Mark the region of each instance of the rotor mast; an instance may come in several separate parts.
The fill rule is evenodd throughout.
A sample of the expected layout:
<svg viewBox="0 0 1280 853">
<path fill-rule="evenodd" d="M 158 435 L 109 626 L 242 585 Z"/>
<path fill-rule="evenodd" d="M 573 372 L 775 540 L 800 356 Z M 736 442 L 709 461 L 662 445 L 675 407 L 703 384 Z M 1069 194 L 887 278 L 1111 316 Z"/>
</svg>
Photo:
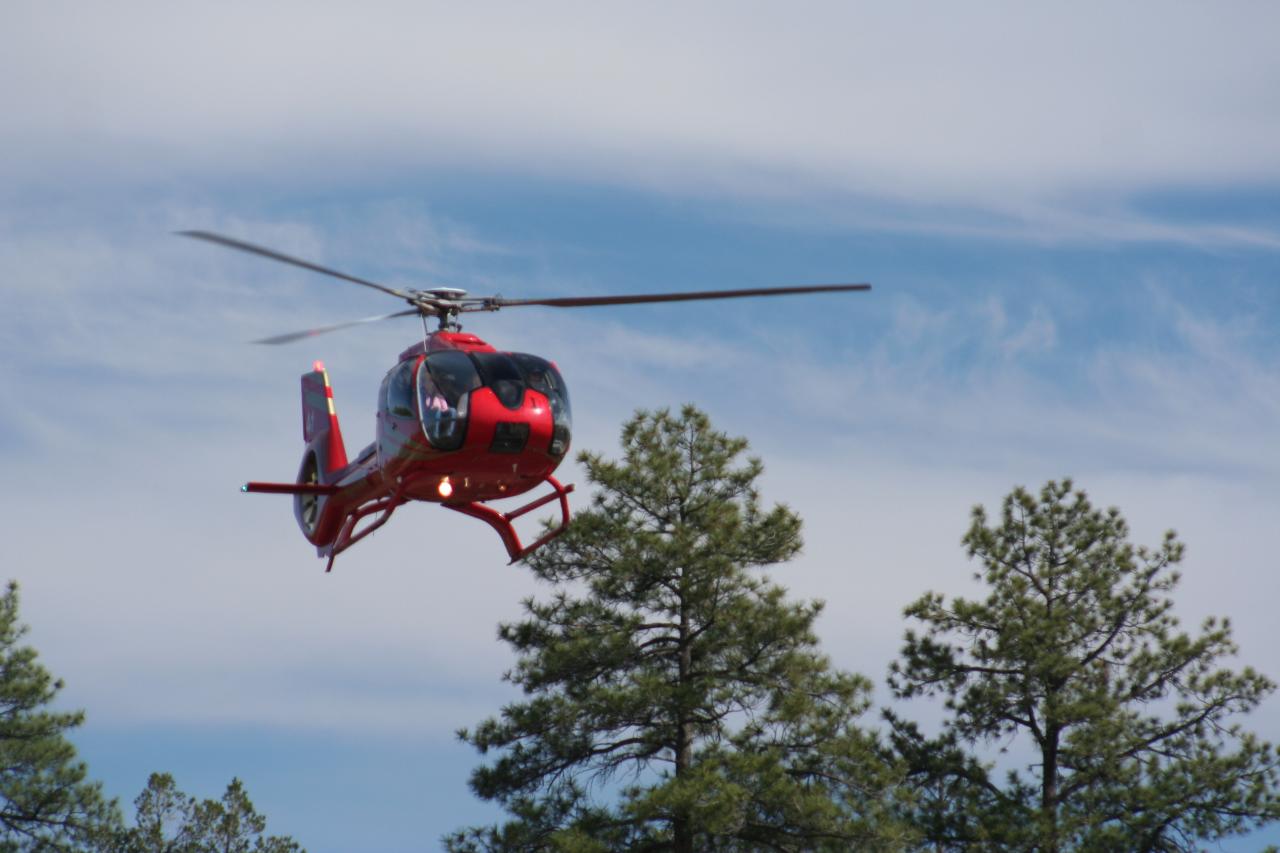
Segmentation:
<svg viewBox="0 0 1280 853">
<path fill-rule="evenodd" d="M 421 311 L 425 321 L 426 316 L 435 316 L 438 320 L 438 331 L 458 332 L 462 329 L 459 318 L 467 291 L 458 288 L 442 287 L 424 291 L 412 291 L 414 298 L 412 303 Z"/>
</svg>

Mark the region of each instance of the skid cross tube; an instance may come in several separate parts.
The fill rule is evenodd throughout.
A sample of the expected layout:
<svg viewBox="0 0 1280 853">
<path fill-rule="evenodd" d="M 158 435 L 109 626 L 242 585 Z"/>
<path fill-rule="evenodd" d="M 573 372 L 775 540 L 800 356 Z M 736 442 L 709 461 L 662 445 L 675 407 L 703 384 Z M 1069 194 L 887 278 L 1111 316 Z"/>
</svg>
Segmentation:
<svg viewBox="0 0 1280 853">
<path fill-rule="evenodd" d="M 502 513 L 483 503 L 475 501 L 463 504 L 450 503 L 442 504 L 447 508 L 486 522 L 498 533 L 509 555 L 511 565 L 546 544 L 564 532 L 568 525 L 570 517 L 567 495 L 574 490 L 574 485 L 563 486 L 552 475 L 544 478 L 554 491 L 508 513 Z M 528 546 L 523 546 L 511 521 L 558 499 L 560 505 L 561 517 L 560 523 Z"/>
</svg>

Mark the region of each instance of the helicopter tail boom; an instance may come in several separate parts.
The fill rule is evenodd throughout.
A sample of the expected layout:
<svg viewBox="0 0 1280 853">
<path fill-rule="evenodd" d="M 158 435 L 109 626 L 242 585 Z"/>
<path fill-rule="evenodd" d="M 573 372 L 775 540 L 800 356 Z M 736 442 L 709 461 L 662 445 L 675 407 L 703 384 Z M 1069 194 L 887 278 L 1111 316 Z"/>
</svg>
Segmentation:
<svg viewBox="0 0 1280 853">
<path fill-rule="evenodd" d="M 333 485 L 326 485 L 311 483 L 276 483 L 252 481 L 241 486 L 241 491 L 248 493 L 290 494 L 329 495 L 336 493 L 340 487 Z"/>
</svg>

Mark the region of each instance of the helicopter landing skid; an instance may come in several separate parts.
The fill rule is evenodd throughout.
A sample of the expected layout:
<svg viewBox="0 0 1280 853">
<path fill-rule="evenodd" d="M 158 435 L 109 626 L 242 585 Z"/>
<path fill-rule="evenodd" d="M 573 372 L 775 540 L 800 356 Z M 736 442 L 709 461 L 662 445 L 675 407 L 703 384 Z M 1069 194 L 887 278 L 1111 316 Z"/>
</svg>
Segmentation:
<svg viewBox="0 0 1280 853">
<path fill-rule="evenodd" d="M 336 539 L 326 550 L 328 559 L 325 572 L 330 573 L 336 556 L 386 523 L 396 508 L 408 501 L 397 494 L 362 505 L 347 515 Z M 354 530 L 358 523 L 365 518 L 376 513 L 382 513 L 376 520 L 358 531 Z"/>
<path fill-rule="evenodd" d="M 498 533 L 511 558 L 509 564 L 513 564 L 549 542 L 564 532 L 568 525 L 570 517 L 567 495 L 574 490 L 574 485 L 563 486 L 553 476 L 547 476 L 544 481 L 552 487 L 552 492 L 508 513 L 502 513 L 481 502 L 475 501 L 464 504 L 442 504 L 447 508 L 486 522 Z M 561 519 L 559 525 L 548 531 L 530 545 L 523 546 L 512 524 L 513 520 L 558 499 L 560 505 Z"/>
<path fill-rule="evenodd" d="M 556 538 L 567 528 L 570 518 L 567 495 L 575 489 L 573 484 L 565 486 L 549 475 L 545 480 L 554 491 L 507 513 L 501 513 L 484 503 L 475 501 L 464 504 L 442 504 L 444 507 L 486 522 L 498 533 L 506 548 L 512 564 Z M 322 551 L 321 556 L 327 556 L 326 574 L 332 570 L 336 556 L 385 524 L 397 508 L 410 501 L 398 493 L 365 504 L 347 514 L 334 542 Z M 556 500 L 560 503 L 561 519 L 559 525 L 548 531 L 528 546 L 523 546 L 512 522 L 516 519 Z M 362 528 L 356 529 L 361 521 L 377 513 L 377 518 Z"/>
</svg>

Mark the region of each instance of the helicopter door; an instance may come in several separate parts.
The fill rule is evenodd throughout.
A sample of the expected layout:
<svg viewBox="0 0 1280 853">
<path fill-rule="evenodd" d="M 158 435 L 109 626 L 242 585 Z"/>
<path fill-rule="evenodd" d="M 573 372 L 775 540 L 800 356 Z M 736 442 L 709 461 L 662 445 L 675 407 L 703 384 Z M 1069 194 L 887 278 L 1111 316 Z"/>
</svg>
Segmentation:
<svg viewBox="0 0 1280 853">
<path fill-rule="evenodd" d="M 431 354 L 419 366 L 417 376 L 417 390 L 418 408 L 424 433 L 432 446 L 443 451 L 459 449 L 465 439 L 470 392 L 482 384 L 471 358 L 459 351 L 447 350 Z"/>
<path fill-rule="evenodd" d="M 397 364 L 386 376 L 381 387 L 378 417 L 377 443 L 380 464 L 385 465 L 391 459 L 395 457 L 418 430 L 414 389 L 414 364 L 411 360 Z"/>
</svg>

